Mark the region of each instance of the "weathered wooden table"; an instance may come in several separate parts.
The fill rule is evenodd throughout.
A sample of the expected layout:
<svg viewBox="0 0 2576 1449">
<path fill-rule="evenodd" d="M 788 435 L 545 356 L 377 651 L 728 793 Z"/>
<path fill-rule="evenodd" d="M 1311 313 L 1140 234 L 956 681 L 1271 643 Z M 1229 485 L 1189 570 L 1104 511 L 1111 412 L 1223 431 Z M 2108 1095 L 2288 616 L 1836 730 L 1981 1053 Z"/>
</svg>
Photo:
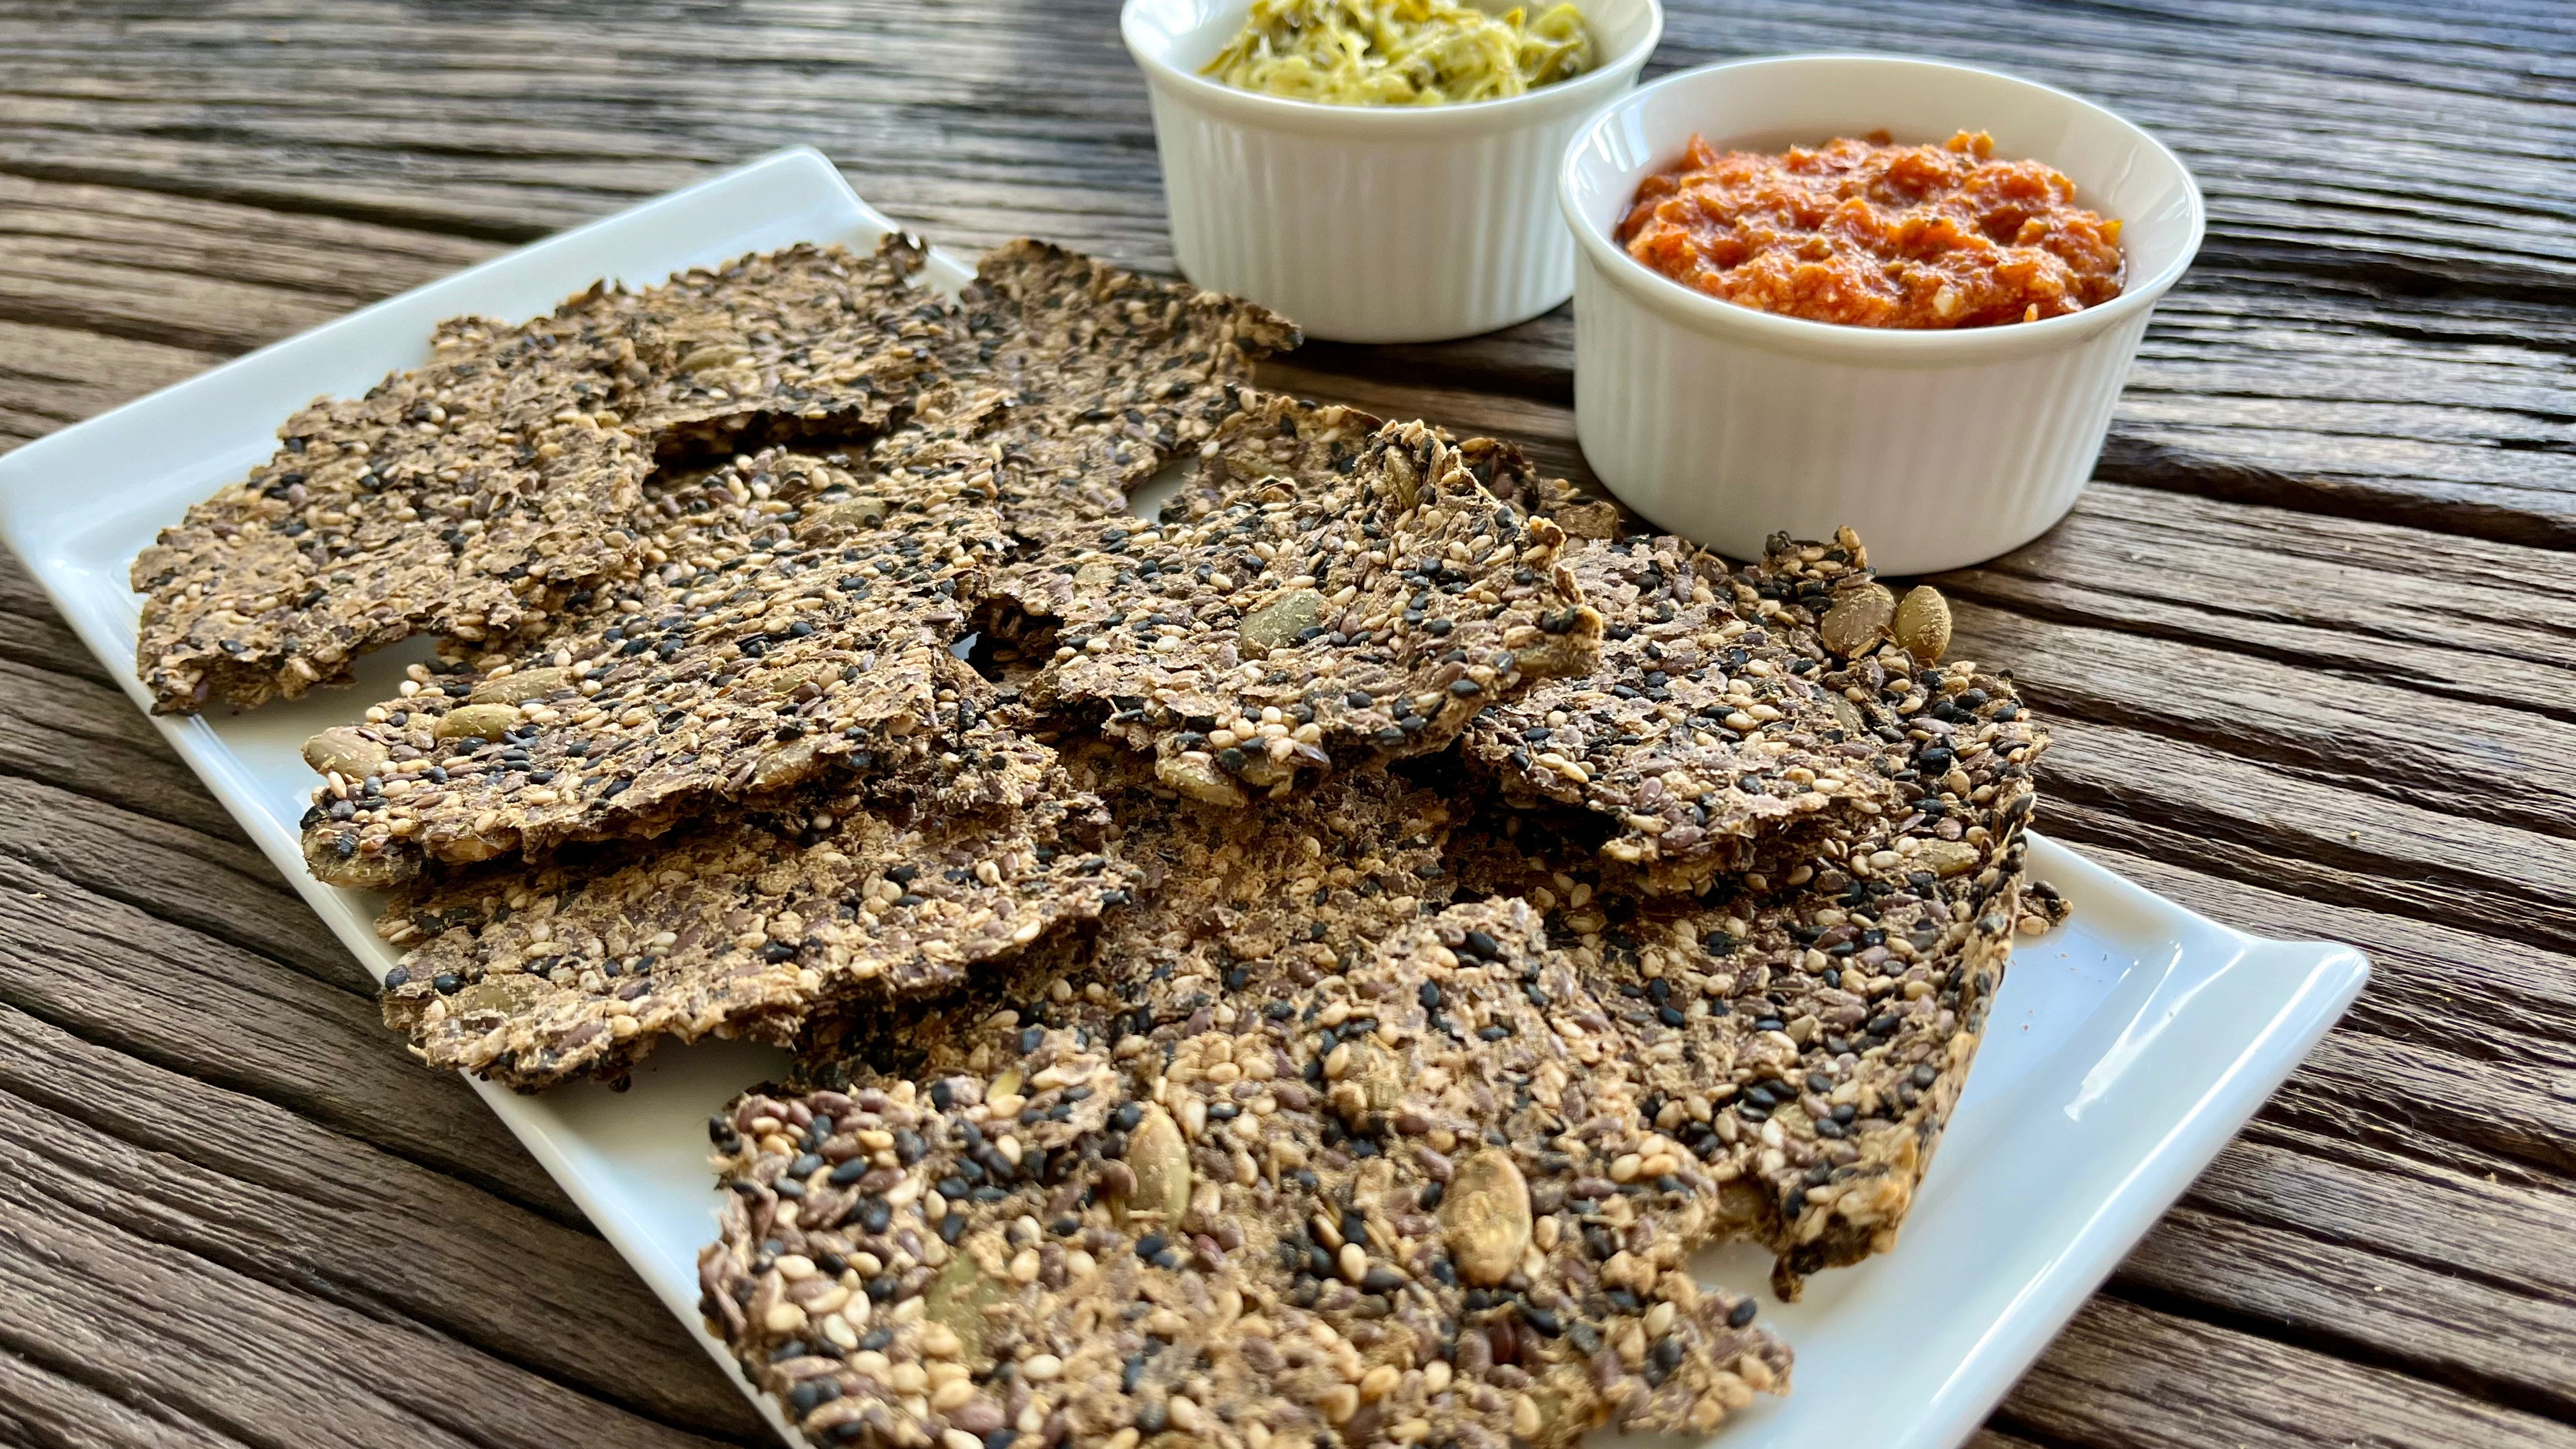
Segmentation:
<svg viewBox="0 0 2576 1449">
<path fill-rule="evenodd" d="M 2061 529 L 2005 561 L 1947 578 L 1967 655 L 2010 664 L 2056 728 L 2040 824 L 2156 890 L 2249 929 L 2357 942 L 2379 975 L 2341 1030 L 2136 1253 L 1996 1414 L 1983 1446 L 2576 1445 L 2576 557 L 2576 11 L 2555 3 L 1980 5 L 1679 0 L 1655 69 L 1750 53 L 1856 46 L 1973 59 L 2068 85 L 2157 128 L 2194 166 L 2212 202 L 2210 243 L 2150 333 L 2094 490 Z M 671 1445 L 764 1440 L 749 1409 L 459 1082 L 417 1069 L 382 1030 L 362 976 L 0 553 L 0 1441 L 49 1445 Z M 1151 133 L 1107 0 L 402 3 L 5 0 L 0 6 L 0 446 L 28 439 L 380 296 L 787 142 L 816 143 L 884 210 L 959 248 L 1035 233 L 1153 269 L 1170 267 Z M 1308 348 L 1271 382 L 1524 440 L 1577 475 L 1564 313 L 1443 348 Z"/>
</svg>

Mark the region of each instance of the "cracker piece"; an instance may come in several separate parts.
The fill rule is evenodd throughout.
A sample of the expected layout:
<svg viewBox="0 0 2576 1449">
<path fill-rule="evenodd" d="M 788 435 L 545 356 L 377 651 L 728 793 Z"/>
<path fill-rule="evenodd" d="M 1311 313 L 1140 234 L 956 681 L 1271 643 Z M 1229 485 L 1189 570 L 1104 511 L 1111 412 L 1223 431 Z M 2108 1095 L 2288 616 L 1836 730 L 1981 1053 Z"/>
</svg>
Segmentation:
<svg viewBox="0 0 2576 1449">
<path fill-rule="evenodd" d="M 1070 557 L 1134 530 L 1127 496 L 1168 464 L 1191 455 L 1241 403 L 1256 360 L 1298 344 L 1295 328 L 1253 304 L 1124 272 L 1045 243 L 1020 240 L 988 253 L 960 302 L 969 350 L 957 371 L 1002 389 L 1010 414 L 990 434 L 1000 454 L 1000 506 L 1020 545 L 1019 559 L 998 578 L 978 631 L 1031 658 L 1043 658 L 1072 588 Z"/>
<path fill-rule="evenodd" d="M 897 361 L 922 355 L 958 373 L 935 383 L 910 375 L 909 414 L 852 457 L 771 451 L 710 476 L 663 475 L 647 490 L 645 554 L 655 566 L 578 624 L 520 652 L 483 659 L 474 679 L 415 677 L 411 695 L 381 704 L 357 730 L 401 770 L 447 777 L 386 794 L 347 774 L 318 794 L 305 856 L 325 880 L 371 886 L 405 878 L 426 859 L 465 862 L 568 842 L 656 833 L 713 799 L 765 799 L 826 767 L 884 768 L 928 746 L 928 705 L 990 693 L 963 665 L 938 654 L 980 622 L 974 615 L 993 569 L 1014 549 L 1001 510 L 1068 491 L 1067 478 L 1111 481 L 1158 464 L 1161 449 L 1202 438 L 1259 348 L 1293 340 L 1268 314 L 1032 245 L 998 251 L 968 299 L 978 310 L 927 344 L 911 342 L 914 312 L 861 337 L 894 337 Z M 916 256 L 891 249 L 870 263 L 881 283 L 855 287 L 856 258 L 811 248 L 747 261 L 627 300 L 623 324 L 647 359 L 702 347 L 718 323 L 756 343 L 823 316 L 860 314 L 861 298 L 896 292 Z M 815 347 L 724 364 L 769 378 L 757 388 L 710 363 L 732 383 L 636 401 L 657 429 L 710 393 L 782 407 L 833 354 Z M 881 402 L 897 391 L 864 375 L 850 396 Z M 445 740 L 485 741 L 449 768 Z"/>
<path fill-rule="evenodd" d="M 953 428 L 919 417 L 904 431 L 913 449 L 863 477 L 843 457 L 771 451 L 656 491 L 663 526 L 649 544 L 666 562 L 572 628 L 540 641 L 499 667 L 461 679 L 423 674 L 347 732 L 387 760 L 379 775 L 327 781 L 306 819 L 308 860 L 323 879 L 348 885 L 404 878 L 425 859 L 468 862 L 575 841 L 655 834 L 717 800 L 771 798 L 828 767 L 884 771 L 942 747 L 942 731 L 970 724 L 988 689 L 953 653 L 988 572 L 1007 549 L 993 504 L 991 457 L 970 438 L 982 412 Z"/>
<path fill-rule="evenodd" d="M 135 560 L 131 581 L 145 597 L 137 664 L 162 713 L 198 709 L 218 698 L 243 707 L 348 680 L 355 656 L 423 631 L 480 641 L 540 630 L 584 585 L 631 568 L 641 548 L 630 517 L 656 458 L 768 436 L 871 432 L 907 401 L 930 360 L 949 345 L 942 307 L 908 285 L 923 258 L 917 243 L 893 238 L 871 258 L 809 245 L 687 274 L 637 294 L 596 285 L 546 316 L 512 327 L 468 317 L 440 324 L 427 365 L 391 376 L 363 398 L 316 402 L 281 428 L 282 449 L 247 478 L 196 507 Z"/>
<path fill-rule="evenodd" d="M 1155 755 L 1164 780 L 1211 803 L 1243 804 L 1247 787 L 1284 794 L 1297 780 L 1361 760 L 1441 750 L 1479 711 L 1536 680 L 1589 668 L 1600 624 L 1557 559 L 1562 532 L 1491 498 L 1462 465 L 1459 451 L 1422 423 L 1388 424 L 1358 437 L 1358 413 L 1256 397 L 1220 427 L 1201 466 L 1217 470 L 1219 507 L 1186 521 L 1119 531 L 1060 563 L 1075 584 L 1051 605 L 1060 617 L 1057 657 L 1028 687 L 1033 707 L 1106 717 L 1105 731 Z"/>
<path fill-rule="evenodd" d="M 219 699 L 244 708 L 349 679 L 356 656 L 419 632 L 504 633 L 541 624 L 571 588 L 627 565 L 636 543 L 624 527 L 652 459 L 609 409 L 618 393 L 616 329 L 579 309 L 510 329 L 468 318 L 441 326 L 425 366 L 392 375 L 361 399 L 319 401 L 286 421 L 274 456 L 188 513 L 136 557 L 130 582 L 144 598 L 138 633 L 138 669 L 160 713 L 194 711 Z"/>
<path fill-rule="evenodd" d="M 1775 1288 L 1794 1299 L 1804 1275 L 1889 1250 L 1962 1088 L 2005 966 L 2025 890 L 2023 829 L 2033 801 L 2028 769 L 2048 738 L 2020 709 L 2007 680 L 1964 667 L 1890 670 L 1874 659 L 1829 674 L 1826 682 L 1866 687 L 1871 719 L 1905 726 L 1893 753 L 1901 802 L 1852 835 L 1823 838 L 1811 856 L 1777 864 L 1767 889 L 1729 878 L 1706 898 L 1627 898 L 1595 861 L 1554 859 L 1547 838 L 1523 829 L 1516 838 L 1533 856 L 1498 868 L 1498 852 L 1462 864 L 1467 888 L 1518 891 L 1549 908 L 1549 928 L 1589 987 L 1610 1007 L 1614 1033 L 1651 1092 L 1639 1110 L 1718 1180 L 1726 1233 L 1760 1241 L 1776 1255 Z M 1936 703 L 1909 716 L 1896 710 L 1927 695 Z"/>
<path fill-rule="evenodd" d="M 1568 550 L 1567 566 L 1606 626 L 1598 663 L 1589 674 L 1546 681 L 1481 715 L 1468 730 L 1463 753 L 1520 805 L 1555 803 L 1591 810 L 1613 824 L 1602 851 L 1613 861 L 1641 868 L 1658 888 L 1696 892 L 1722 871 L 1750 870 L 1761 838 L 1786 832 L 1810 834 L 1839 816 L 1876 814 L 1894 802 L 1888 783 L 1836 747 L 1859 731 L 1852 707 L 1816 678 L 1834 662 L 1806 612 L 1762 596 L 1760 587 L 1802 598 L 1810 584 L 1866 586 L 1865 557 L 1839 544 L 1806 559 L 1801 547 L 1783 546 L 1750 574 L 1760 585 L 1739 588 L 1720 562 L 1681 538 L 1642 536 L 1591 541 Z"/>
<path fill-rule="evenodd" d="M 2037 936 L 2063 925 L 2072 916 L 2072 905 L 2051 882 L 2032 878 L 2026 887 L 2022 902 L 2022 915 L 2016 924 L 2021 935 Z"/>
<path fill-rule="evenodd" d="M 1625 1194 L 1607 1175 L 1638 1144 L 1633 1100 L 1598 1014 L 1523 904 L 1485 903 L 1402 924 L 1377 943 L 1340 941 L 1337 890 L 1305 931 L 1264 939 L 1241 927 L 1168 963 L 1044 983 L 962 1034 L 932 1033 L 913 1075 L 857 1072 L 800 1098 L 755 1091 L 710 1125 L 730 1197 L 700 1270 L 708 1322 L 816 1443 L 886 1445 L 1022 1432 L 1094 1444 L 1177 1431 L 1219 1444 L 1415 1442 L 1432 1433 L 1476 1449 L 1566 1445 L 1595 1423 L 1704 1433 L 1762 1389 L 1786 1388 L 1788 1351 L 1752 1322 L 1752 1302 L 1697 1288 L 1684 1267 L 1715 1192 L 1679 1161 L 1672 1181 Z"/>
<path fill-rule="evenodd" d="M 1102 846 L 1143 878 L 1134 905 L 1104 918 L 1097 931 L 1030 965 L 1021 977 L 1049 976 L 1081 966 L 1114 976 L 1141 976 L 1205 954 L 1273 954 L 1292 946 L 1320 975 L 1341 953 L 1380 940 L 1445 901 L 1451 880 L 1443 862 L 1450 808 L 1436 793 L 1376 772 L 1341 777 L 1252 819 L 1193 800 L 1156 780 L 1150 761 L 1098 739 L 1067 740 L 1061 763 L 1075 787 L 1100 798 L 1111 822 Z M 855 1062 L 917 1064 L 973 1030 L 1025 980 L 987 976 L 968 993 L 894 1018 L 868 1012 L 853 1020 L 822 1016 L 800 1045 L 799 1086 L 843 1083 L 834 1073 Z"/>
<path fill-rule="evenodd" d="M 1061 789 L 1058 795 L 1023 809 L 966 813 L 895 808 L 855 794 L 754 814 L 538 866 L 484 867 L 408 888 L 387 907 L 378 931 L 408 948 L 385 990 L 385 1017 L 426 1061 L 530 1090 L 580 1076 L 617 1077 L 660 1040 L 735 1035 L 786 1044 L 814 1012 L 945 990 L 1051 933 L 1125 902 L 1140 873 L 1082 843 L 1103 828 L 1096 799 Z"/>
<path fill-rule="evenodd" d="M 896 419 L 926 382 L 938 380 L 958 322 L 948 303 L 912 285 L 927 256 L 918 240 L 895 234 L 864 257 L 838 246 L 803 244 L 677 275 L 624 301 L 622 320 L 634 343 L 639 381 L 623 403 L 627 425 L 653 440 L 660 461 L 819 440 L 858 443 Z"/>
<path fill-rule="evenodd" d="M 1385 420 L 1348 407 L 1314 404 L 1249 388 L 1224 388 L 1225 408 L 1209 437 L 1195 445 L 1188 473 L 1149 525 L 1123 507 L 1123 493 L 1103 492 L 1103 498 L 1120 500 L 1112 512 L 1063 501 L 1021 512 L 1022 554 L 997 584 L 1027 618 L 1046 620 L 1051 628 L 1095 629 L 1137 602 L 1157 599 L 1171 586 L 1154 582 L 1167 567 L 1157 562 L 1155 575 L 1142 576 L 1134 545 L 1150 546 L 1192 529 L 1225 528 L 1219 515 L 1276 476 L 1291 490 L 1320 496 L 1343 487 L 1368 437 Z"/>
<path fill-rule="evenodd" d="M 960 301 L 969 356 L 959 367 L 1009 393 L 1018 419 L 1006 432 L 1005 506 L 1015 524 L 1035 528 L 1060 519 L 1105 520 L 1124 513 L 1124 496 L 1172 459 L 1199 445 L 1234 408 L 1232 389 L 1248 383 L 1258 358 L 1295 348 L 1301 339 L 1294 325 L 1253 303 L 1124 271 L 1052 244 L 1022 239 L 989 251 Z"/>
<path fill-rule="evenodd" d="M 1617 538 L 1644 531 L 1640 521 L 1613 500 L 1583 491 L 1565 479 L 1546 475 L 1516 444 L 1492 439 L 1471 439 L 1460 445 L 1470 468 L 1487 489 L 1506 502 L 1556 521 L 1569 538 L 1597 540 Z"/>
</svg>

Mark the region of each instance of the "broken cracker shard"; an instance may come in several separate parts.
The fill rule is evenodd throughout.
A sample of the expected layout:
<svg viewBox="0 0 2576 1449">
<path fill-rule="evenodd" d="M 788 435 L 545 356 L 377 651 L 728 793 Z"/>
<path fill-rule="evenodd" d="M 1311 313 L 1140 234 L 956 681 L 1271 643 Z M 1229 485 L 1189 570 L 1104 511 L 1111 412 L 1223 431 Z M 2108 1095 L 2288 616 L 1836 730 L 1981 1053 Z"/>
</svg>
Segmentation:
<svg viewBox="0 0 2576 1449">
<path fill-rule="evenodd" d="M 247 478 L 197 506 L 137 557 L 131 582 L 144 596 L 137 665 L 159 712 L 190 712 L 220 700 L 244 707 L 350 680 L 357 656 L 419 633 L 490 642 L 543 631 L 587 591 L 632 574 L 643 554 L 644 485 L 665 447 L 727 448 L 763 418 L 875 427 L 910 398 L 926 331 L 910 281 L 924 255 L 896 239 L 869 258 L 809 245 L 683 275 L 641 294 L 598 286 L 515 328 L 464 317 L 438 327 L 429 364 L 390 376 L 361 399 L 325 399 L 286 421 L 279 450 Z M 720 374 L 670 371 L 676 352 L 717 340 L 743 343 L 739 364 Z"/>
<path fill-rule="evenodd" d="M 1895 597 L 1850 531 L 1731 565 L 1540 474 L 1511 446 L 1248 389 L 1252 360 L 1297 338 L 1263 310 L 1024 241 L 995 251 L 956 304 L 913 291 L 918 245 L 896 239 L 873 257 L 802 247 L 628 293 L 597 287 L 523 327 L 445 326 L 431 366 L 293 420 L 280 453 L 146 551 L 143 671 L 161 709 L 258 701 L 345 679 L 355 654 L 414 632 L 444 636 L 399 692 L 305 744 L 318 787 L 303 843 L 317 877 L 392 892 L 378 930 L 405 949 L 384 1007 L 425 1058 L 523 1088 L 626 1073 L 657 1041 L 739 1035 L 796 1047 L 793 1080 L 745 1094 L 709 1124 L 728 1201 L 700 1268 L 705 1317 L 811 1442 L 908 1449 L 1173 1441 L 1561 1447 L 1592 1425 L 1699 1434 L 1788 1380 L 1789 1354 L 1745 1299 L 1697 1287 L 1685 1261 L 1702 1244 L 1750 1238 L 1776 1255 L 1775 1288 L 1891 1247 L 1971 1063 L 2018 919 L 2045 923 L 2048 896 L 2023 897 L 2030 764 L 2047 743 L 2003 677 L 1948 663 L 1949 608 L 1928 586 Z M 1182 456 L 1199 468 L 1154 521 L 1127 516 L 1126 491 Z"/>
</svg>

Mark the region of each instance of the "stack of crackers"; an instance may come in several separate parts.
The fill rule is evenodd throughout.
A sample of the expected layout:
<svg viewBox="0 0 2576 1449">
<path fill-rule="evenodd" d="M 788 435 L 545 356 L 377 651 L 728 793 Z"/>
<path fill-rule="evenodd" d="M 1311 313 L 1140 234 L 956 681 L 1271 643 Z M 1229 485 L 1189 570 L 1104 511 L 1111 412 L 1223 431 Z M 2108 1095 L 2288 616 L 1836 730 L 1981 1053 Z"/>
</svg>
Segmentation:
<svg viewBox="0 0 2576 1449">
<path fill-rule="evenodd" d="M 290 420 L 280 452 L 143 552 L 141 673 L 165 710 L 253 704 L 348 680 L 358 654 L 416 634 L 438 641 L 394 695 L 311 741 L 305 859 L 323 881 L 385 891 L 386 1018 L 425 1060 L 526 1089 L 623 1074 L 659 1043 L 717 1034 L 789 1046 L 798 1066 L 708 1123 L 727 1204 L 701 1263 L 706 1319 L 810 1443 L 1024 1449 L 1081 1444 L 1561 1445 L 1594 1425 L 1699 1433 L 1789 1378 L 1790 1354 L 1745 1298 L 1699 1285 L 1689 1254 L 1737 1238 L 1772 1251 L 1775 1290 L 1890 1247 L 1967 1072 L 2014 933 L 2051 912 L 2022 869 L 2039 730 L 2003 676 L 1951 661 L 1939 595 L 1880 586 L 1850 533 L 1732 565 L 1537 473 L 1512 446 L 1258 391 L 1252 365 L 1297 335 L 1265 310 L 1023 241 L 996 250 L 957 300 L 918 289 L 919 247 L 893 238 L 872 256 L 801 246 L 632 292 L 598 287 L 530 323 L 448 323 L 428 364 Z M 1151 521 L 1128 496 L 1167 470 L 1182 476 Z"/>
</svg>

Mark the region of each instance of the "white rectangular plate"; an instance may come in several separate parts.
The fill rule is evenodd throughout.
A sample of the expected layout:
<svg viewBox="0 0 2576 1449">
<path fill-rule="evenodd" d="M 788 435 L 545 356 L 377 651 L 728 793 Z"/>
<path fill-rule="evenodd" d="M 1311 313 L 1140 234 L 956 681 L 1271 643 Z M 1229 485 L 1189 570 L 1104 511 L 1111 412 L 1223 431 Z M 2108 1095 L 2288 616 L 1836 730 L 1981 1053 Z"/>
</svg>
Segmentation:
<svg viewBox="0 0 2576 1449">
<path fill-rule="evenodd" d="M 1794 1395 L 1758 1405 L 1719 1434 L 1728 1449 L 1944 1448 L 1963 1440 L 2117 1261 L 2289 1072 L 2361 988 L 2368 965 L 2349 947 L 2261 941 L 2199 918 L 2045 840 L 2034 840 L 2032 867 L 2074 903 L 2073 923 L 2018 950 L 1973 1076 L 1896 1253 L 1811 1280 L 1804 1302 L 1765 1308 L 1797 1353 Z M 460 312 L 524 319 L 603 276 L 646 285 L 683 268 L 809 239 L 869 247 L 893 225 L 858 199 L 823 155 L 806 148 L 781 153 L 386 301 L 0 457 L 0 533 L 140 706 L 148 701 L 131 674 L 139 603 L 126 586 L 128 562 L 159 528 L 269 453 L 276 424 L 317 394 L 361 392 L 388 371 L 423 361 L 432 324 Z M 492 1108 L 729 1372 L 731 1357 L 699 1327 L 695 1259 L 719 1200 L 704 1160 L 706 1115 L 783 1064 L 778 1052 L 717 1043 L 657 1052 L 623 1094 L 580 1084 L 529 1098 L 478 1084 Z M 414 648 L 390 650 L 362 666 L 359 686 L 238 715 L 156 720 L 168 739 L 368 969 L 381 976 L 395 957 L 372 933 L 373 899 L 315 883 L 300 866 L 296 825 L 312 784 L 299 743 L 391 691 Z M 1760 1253 L 1711 1254 L 1708 1276 L 1749 1291 L 1766 1280 Z M 933 278 L 953 288 L 968 271 L 940 257 Z"/>
</svg>

